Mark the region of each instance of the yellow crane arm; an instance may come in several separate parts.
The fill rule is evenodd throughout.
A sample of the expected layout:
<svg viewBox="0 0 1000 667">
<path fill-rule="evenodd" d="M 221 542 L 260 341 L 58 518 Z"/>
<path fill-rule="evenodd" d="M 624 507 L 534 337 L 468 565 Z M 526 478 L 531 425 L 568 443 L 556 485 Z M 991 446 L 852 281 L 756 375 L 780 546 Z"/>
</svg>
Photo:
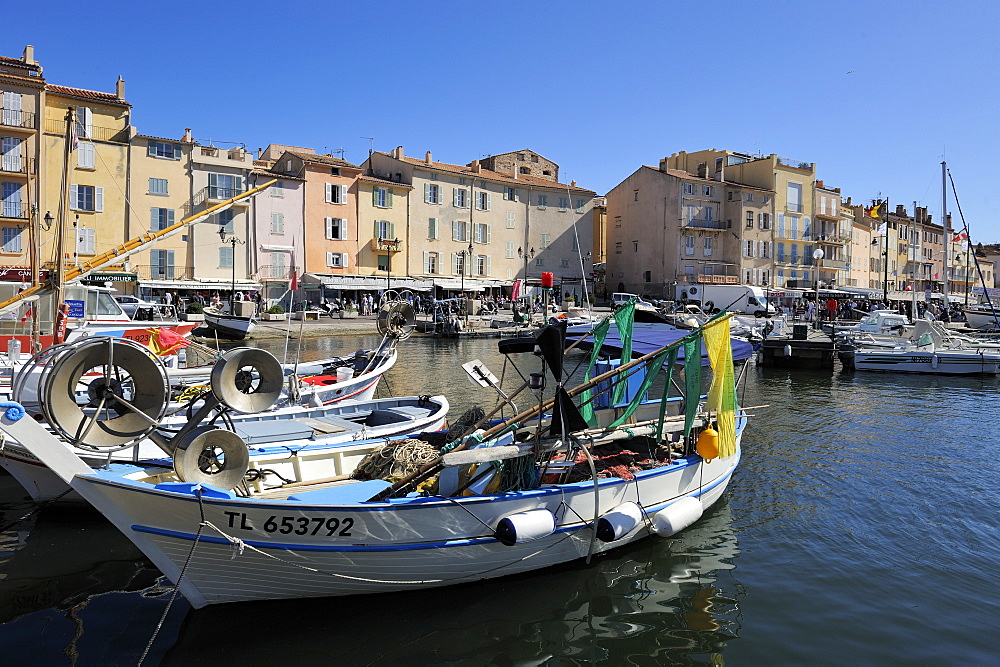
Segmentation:
<svg viewBox="0 0 1000 667">
<path fill-rule="evenodd" d="M 222 212 L 242 200 L 254 196 L 274 184 L 278 179 L 273 179 L 241 194 L 184 219 L 160 231 L 145 233 L 95 257 L 79 266 L 74 266 L 65 271 L 64 283 L 82 279 L 92 273 L 110 265 L 115 264 L 136 253 L 147 249 L 159 241 L 168 238 L 187 226 L 204 220 L 216 213 Z M 0 303 L 0 315 L 10 312 L 26 301 L 32 301 L 54 290 L 54 284 L 51 275 L 47 282 L 39 283 Z"/>
</svg>

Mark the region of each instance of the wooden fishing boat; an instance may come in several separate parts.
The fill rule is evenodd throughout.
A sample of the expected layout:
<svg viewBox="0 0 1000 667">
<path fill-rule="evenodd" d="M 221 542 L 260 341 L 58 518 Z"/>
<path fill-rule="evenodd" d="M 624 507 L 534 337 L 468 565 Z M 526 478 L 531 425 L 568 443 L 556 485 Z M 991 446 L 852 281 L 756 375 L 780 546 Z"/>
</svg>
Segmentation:
<svg viewBox="0 0 1000 667">
<path fill-rule="evenodd" d="M 232 601 L 343 595 L 443 586 L 524 572 L 597 554 L 651 535 L 671 535 L 694 523 L 724 492 L 740 460 L 740 441 L 747 416 L 737 409 L 728 322 L 720 318 L 670 345 L 622 364 L 567 391 L 564 385 L 562 329 L 548 326 L 531 344 L 501 343 L 509 354 L 540 348 L 555 388 L 547 393 L 538 373 L 503 399 L 508 405 L 527 388 L 534 406 L 487 429 L 492 412 L 441 444 L 409 440 L 374 451 L 348 479 L 320 461 L 293 483 L 250 466 L 245 443 L 236 433 L 202 422 L 212 410 L 201 408 L 180 432 L 158 444 L 172 455 L 172 466 L 137 466 L 129 470 L 94 469 L 14 403 L 0 416 L 0 430 L 22 445 L 120 529 L 164 572 L 195 607 Z M 699 412 L 701 357 L 691 353 L 684 367 L 686 396 L 648 400 L 647 391 L 660 371 L 671 372 L 678 348 L 697 349 L 704 334 L 714 375 L 705 410 Z M 213 375 L 213 391 L 226 406 L 264 405 L 276 398 L 280 380 L 270 375 L 263 357 L 257 359 L 260 384 L 240 398 L 225 387 L 249 359 L 222 360 Z M 146 420 L 159 420 L 152 385 L 128 399 L 106 398 L 128 411 L 120 423 L 101 424 L 99 441 L 110 443 Z M 645 378 L 629 403 L 589 413 L 594 388 L 645 371 Z M 64 433 L 89 428 L 66 416 L 58 429 Z M 413 463 L 404 475 L 395 466 L 402 461 Z M 480 369 L 479 377 L 489 385 L 492 377 Z"/>
<path fill-rule="evenodd" d="M 256 328 L 257 320 L 251 316 L 239 316 L 221 311 L 211 307 L 205 307 L 203 312 L 206 324 L 221 336 L 237 340 L 241 340 L 252 334 Z"/>
</svg>

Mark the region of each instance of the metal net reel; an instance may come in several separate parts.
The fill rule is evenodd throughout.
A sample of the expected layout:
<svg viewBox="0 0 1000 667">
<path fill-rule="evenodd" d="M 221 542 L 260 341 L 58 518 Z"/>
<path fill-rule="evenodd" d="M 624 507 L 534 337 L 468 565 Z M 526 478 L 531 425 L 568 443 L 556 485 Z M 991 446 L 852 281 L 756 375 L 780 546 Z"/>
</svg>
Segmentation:
<svg viewBox="0 0 1000 667">
<path fill-rule="evenodd" d="M 85 450 L 108 452 L 126 448 L 150 434 L 162 419 L 169 400 L 169 383 L 164 365 L 148 348 L 127 340 L 102 336 L 53 351 L 38 376 L 37 399 L 42 414 L 51 427 L 72 445 Z M 19 385 L 19 397 L 31 380 L 23 380 Z M 26 369 L 30 372 L 33 365 L 30 361 Z"/>
<path fill-rule="evenodd" d="M 222 404 L 238 412 L 247 413 L 259 412 L 271 408 L 280 396 L 284 381 L 283 369 L 277 359 L 270 353 L 264 350 L 243 347 L 230 350 L 221 356 L 213 368 L 211 375 L 211 388 L 213 396 Z"/>
<path fill-rule="evenodd" d="M 401 340 L 410 336 L 414 331 L 416 319 L 413 307 L 405 301 L 385 301 L 379 308 L 376 322 L 379 333 L 384 336 L 389 336 Z"/>
<path fill-rule="evenodd" d="M 197 427 L 173 440 L 174 449 L 172 457 L 174 471 L 181 481 L 192 483 L 205 483 L 224 489 L 232 489 L 242 482 L 249 467 L 249 452 L 246 444 L 240 436 L 233 432 L 212 426 L 205 425 Z"/>
</svg>

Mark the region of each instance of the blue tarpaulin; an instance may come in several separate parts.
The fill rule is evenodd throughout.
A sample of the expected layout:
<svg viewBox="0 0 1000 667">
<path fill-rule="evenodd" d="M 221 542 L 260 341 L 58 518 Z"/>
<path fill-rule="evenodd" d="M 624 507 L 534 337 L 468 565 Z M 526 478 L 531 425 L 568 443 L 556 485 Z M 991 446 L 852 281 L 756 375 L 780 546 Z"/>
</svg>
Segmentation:
<svg viewBox="0 0 1000 667">
<path fill-rule="evenodd" d="M 651 323 L 636 323 L 633 328 L 632 345 L 632 357 L 637 358 L 671 344 L 692 332 L 688 330 L 677 329 L 667 325 Z M 587 335 L 589 327 L 569 327 L 567 334 L 567 345 L 585 335 L 584 339 L 576 348 L 589 351 L 593 345 L 593 336 Z M 613 323 L 601 349 L 603 353 L 614 356 L 620 352 L 622 345 L 617 329 Z M 751 343 L 736 339 L 731 339 L 734 362 L 748 359 L 754 351 Z M 707 366 L 709 362 L 705 348 L 702 342 L 702 365 Z M 678 363 L 682 363 L 684 358 L 683 347 L 678 356 Z"/>
</svg>

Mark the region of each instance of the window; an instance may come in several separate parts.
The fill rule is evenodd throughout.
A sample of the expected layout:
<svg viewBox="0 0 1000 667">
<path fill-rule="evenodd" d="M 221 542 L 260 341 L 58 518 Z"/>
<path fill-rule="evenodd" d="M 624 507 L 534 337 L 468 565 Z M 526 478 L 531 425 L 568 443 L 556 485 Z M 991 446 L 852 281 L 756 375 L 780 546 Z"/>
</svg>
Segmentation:
<svg viewBox="0 0 1000 667">
<path fill-rule="evenodd" d="M 433 275 L 438 273 L 438 253 L 424 252 L 424 270 L 426 274 Z"/>
<path fill-rule="evenodd" d="M 2 195 L 2 215 L 6 217 L 21 218 L 23 212 L 21 198 L 21 184 L 14 182 L 3 182 L 0 192 Z"/>
<path fill-rule="evenodd" d="M 569 205 L 569 198 L 565 197 L 559 197 L 559 209 L 563 210 L 568 209 Z"/>
<path fill-rule="evenodd" d="M 787 185 L 787 196 L 786 207 L 788 211 L 797 213 L 802 212 L 802 184 L 789 182 Z"/>
<path fill-rule="evenodd" d="M 571 250 L 576 253 L 579 249 L 578 240 L 576 236 L 574 235 L 571 239 Z"/>
<path fill-rule="evenodd" d="M 243 193 L 242 181 L 242 177 L 227 174 L 209 173 L 208 198 L 226 200 Z"/>
<path fill-rule="evenodd" d="M 702 185 L 702 192 L 703 196 L 714 196 L 715 192 L 715 187 L 708 185 Z"/>
<path fill-rule="evenodd" d="M 171 250 L 154 250 L 151 250 L 151 271 L 153 278 L 171 280 L 175 279 L 175 268 L 174 263 L 175 251 Z"/>
<path fill-rule="evenodd" d="M 770 199 L 771 199 L 770 195 L 763 195 L 762 198 L 763 203 L 766 204 L 770 203 Z"/>
<path fill-rule="evenodd" d="M 811 219 L 808 217 L 803 217 L 803 239 L 809 239 L 811 236 Z"/>
<path fill-rule="evenodd" d="M 286 276 L 287 274 L 286 260 L 287 254 L 283 252 L 270 252 L 271 272 L 271 277 L 281 278 Z"/>
<path fill-rule="evenodd" d="M 452 275 L 466 275 L 465 271 L 466 267 L 466 256 L 464 252 L 452 253 Z"/>
<path fill-rule="evenodd" d="M 543 208 L 547 206 L 547 195 L 539 194 L 537 197 L 537 207 Z"/>
<path fill-rule="evenodd" d="M 162 178 L 149 178 L 149 195 L 156 195 L 165 196 L 169 194 L 168 183 L 168 179 Z"/>
<path fill-rule="evenodd" d="M 483 276 L 490 275 L 490 257 L 485 255 L 476 256 L 476 275 Z"/>
<path fill-rule="evenodd" d="M 438 222 L 437 218 L 428 218 L 428 239 L 438 239 Z"/>
<path fill-rule="evenodd" d="M 438 184 L 424 184 L 424 200 L 426 203 L 437 204 L 442 204 L 442 195 L 441 186 Z"/>
<path fill-rule="evenodd" d="M 455 241 L 464 242 L 468 241 L 467 223 L 463 221 L 452 221 L 452 240 Z"/>
<path fill-rule="evenodd" d="M 747 211 L 746 216 L 746 228 L 754 228 L 754 211 Z"/>
<path fill-rule="evenodd" d="M 770 228 L 770 217 L 769 213 L 758 213 L 758 219 L 759 229 L 766 230 Z"/>
<path fill-rule="evenodd" d="M 785 244 L 782 242 L 777 242 L 777 260 L 780 264 L 785 262 Z"/>
<path fill-rule="evenodd" d="M 219 247 L 219 268 L 234 268 L 234 248 L 230 246 Z"/>
<path fill-rule="evenodd" d="M 92 116 L 92 111 L 89 107 L 78 106 L 76 109 L 76 133 L 79 138 L 84 139 L 92 138 L 93 133 Z"/>
<path fill-rule="evenodd" d="M 685 265 L 684 272 L 686 276 L 693 276 L 694 274 L 694 266 L 692 265 Z"/>
<path fill-rule="evenodd" d="M 754 241 L 745 241 L 745 257 L 752 258 L 754 257 Z"/>
<path fill-rule="evenodd" d="M 560 263 L 560 267 L 565 268 L 569 268 L 570 264 L 568 259 L 561 259 Z"/>
<path fill-rule="evenodd" d="M 506 214 L 506 227 L 509 229 L 514 229 L 516 226 L 516 212 L 512 211 L 508 211 Z"/>
<path fill-rule="evenodd" d="M 3 243 L 2 250 L 6 253 L 19 253 L 22 251 L 21 232 L 22 230 L 18 227 L 3 227 Z"/>
<path fill-rule="evenodd" d="M 512 259 L 514 256 L 515 251 L 514 246 L 514 241 L 505 241 L 505 258 Z"/>
<path fill-rule="evenodd" d="M 339 167 L 331 167 L 330 174 L 330 175 L 335 176 L 340 176 L 341 174 L 341 168 Z"/>
<path fill-rule="evenodd" d="M 148 140 L 147 156 L 167 159 L 178 160 L 182 159 L 182 148 L 180 144 L 167 143 L 154 140 Z"/>
<path fill-rule="evenodd" d="M 713 218 L 713 208 L 710 206 L 706 206 L 704 210 L 705 218 L 705 222 L 711 222 Z"/>
<path fill-rule="evenodd" d="M 150 208 L 150 231 L 160 231 L 174 224 L 175 220 L 175 212 L 173 209 L 159 208 Z"/>
<path fill-rule="evenodd" d="M 389 272 L 390 268 L 389 263 L 389 255 L 388 254 L 384 255 L 377 255 L 377 271 L 382 271 Z"/>
<path fill-rule="evenodd" d="M 224 229 L 227 234 L 234 234 L 234 225 L 235 211 L 228 209 L 219 213 L 218 222 L 220 228 Z"/>
<path fill-rule="evenodd" d="M 616 242 L 615 247 L 615 254 L 622 254 L 622 242 Z"/>
<path fill-rule="evenodd" d="M 325 218 L 326 239 L 331 240 L 347 240 L 347 219 L 330 217 Z"/>
<path fill-rule="evenodd" d="M 275 235 L 284 235 L 284 217 L 282 213 L 271 213 L 271 233 Z"/>
<path fill-rule="evenodd" d="M 761 241 L 760 244 L 760 257 L 765 258 L 770 258 L 770 249 L 768 241 Z"/>
<path fill-rule="evenodd" d="M 576 204 L 575 207 L 577 211 L 583 211 L 581 210 L 585 208 L 586 200 L 582 198 L 579 198 L 575 200 Z"/>
<path fill-rule="evenodd" d="M 489 211 L 491 207 L 491 193 L 482 191 L 476 192 L 476 206 L 478 210 L 485 211 Z"/>
<path fill-rule="evenodd" d="M 84 141 L 80 141 L 77 150 L 78 163 L 76 167 L 87 169 L 95 169 L 95 147 L 93 143 Z"/>
<path fill-rule="evenodd" d="M 491 227 L 487 224 L 476 223 L 474 226 L 474 242 L 482 244 L 487 244 L 491 242 Z"/>
<path fill-rule="evenodd" d="M 755 198 L 755 194 L 751 192 L 746 194 L 746 201 L 749 202 L 753 202 Z"/>
<path fill-rule="evenodd" d="M 634 191 L 634 201 L 639 201 L 639 190 L 637 189 L 635 190 Z"/>
<path fill-rule="evenodd" d="M 468 197 L 468 190 L 464 188 L 453 188 L 453 206 L 459 208 L 465 208 L 469 206 Z"/>
<path fill-rule="evenodd" d="M 798 248 L 798 244 L 790 244 L 791 256 L 790 260 L 792 264 L 799 264 Z"/>
<path fill-rule="evenodd" d="M 789 238 L 794 239 L 800 238 L 798 234 L 799 230 L 798 228 L 799 220 L 799 216 L 791 215 L 787 216 L 789 225 Z"/>
<path fill-rule="evenodd" d="M 551 234 L 540 234 L 540 248 L 545 249 L 543 248 L 548 248 L 551 244 Z"/>
<path fill-rule="evenodd" d="M 386 220 L 374 220 L 373 237 L 379 239 L 394 239 L 395 235 L 394 228 L 394 223 Z"/>
<path fill-rule="evenodd" d="M 458 180 L 458 184 L 461 185 L 466 185 L 467 183 L 467 179 L 463 177 L 460 177 Z"/>
<path fill-rule="evenodd" d="M 689 195 L 693 195 L 694 189 L 694 185 L 691 183 L 684 183 L 684 188 L 683 186 L 684 194 Z"/>
<path fill-rule="evenodd" d="M 326 193 L 326 202 L 334 204 L 348 204 L 348 189 L 346 185 L 327 183 L 325 185 Z"/>
<path fill-rule="evenodd" d="M 703 255 L 707 257 L 712 255 L 713 245 L 713 241 L 712 237 L 704 237 Z"/>
<path fill-rule="evenodd" d="M 651 271 L 647 270 L 643 272 L 644 282 L 649 283 L 651 282 Z"/>
<path fill-rule="evenodd" d="M 695 237 L 690 235 L 684 235 L 684 255 L 689 256 L 693 256 L 694 254 Z"/>
<path fill-rule="evenodd" d="M 519 169 L 519 173 L 524 174 L 530 174 L 530 169 L 527 167 L 520 167 Z"/>
<path fill-rule="evenodd" d="M 373 187 L 373 206 L 380 208 L 392 208 L 392 190 L 389 188 L 375 186 L 377 187 Z"/>
<path fill-rule="evenodd" d="M 81 211 L 103 212 L 103 187 L 97 186 L 71 185 L 70 200 L 70 210 Z"/>
<path fill-rule="evenodd" d="M 622 225 L 622 216 L 615 216 L 615 227 L 619 229 Z"/>
<path fill-rule="evenodd" d="M 327 252 L 326 255 L 327 267 L 340 268 L 348 268 L 348 257 L 347 253 Z"/>
<path fill-rule="evenodd" d="M 269 192 L 271 197 L 284 198 L 284 190 L 282 181 L 276 181 L 271 187 Z"/>
<path fill-rule="evenodd" d="M 504 200 L 513 201 L 519 201 L 519 193 L 514 187 L 504 186 L 504 194 L 503 196 Z"/>
<path fill-rule="evenodd" d="M 534 263 L 536 267 L 542 267 L 544 266 L 544 262 L 543 257 L 539 256 L 535 259 Z"/>
</svg>

